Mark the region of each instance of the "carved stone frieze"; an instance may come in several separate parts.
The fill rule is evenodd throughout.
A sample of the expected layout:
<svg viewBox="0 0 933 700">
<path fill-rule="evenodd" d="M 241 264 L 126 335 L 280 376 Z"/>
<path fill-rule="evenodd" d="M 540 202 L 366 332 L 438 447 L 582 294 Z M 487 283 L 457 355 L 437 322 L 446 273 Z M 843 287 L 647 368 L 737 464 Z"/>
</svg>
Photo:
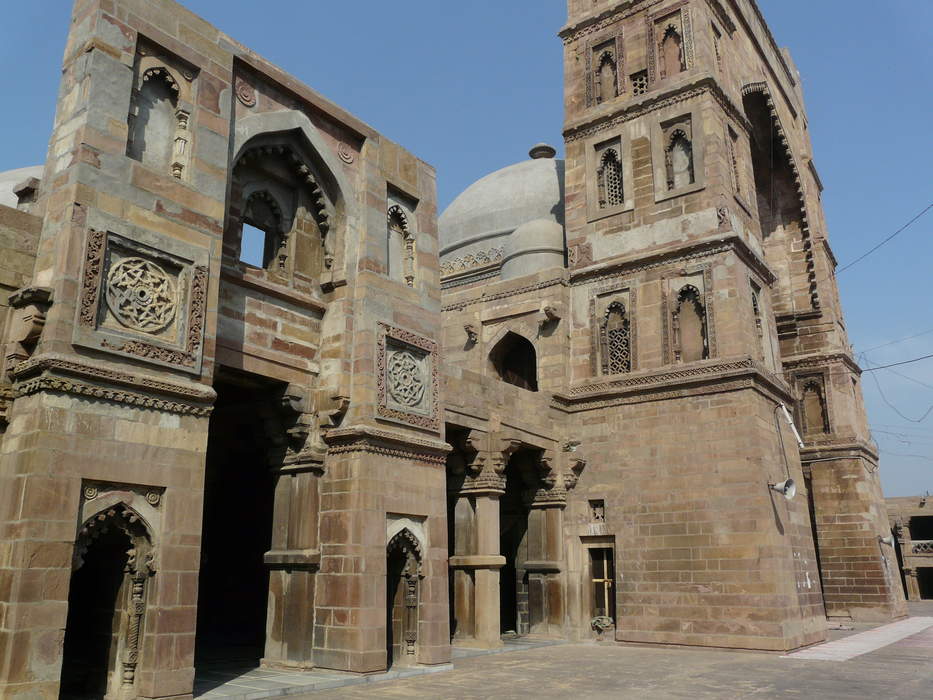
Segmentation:
<svg viewBox="0 0 933 700">
<path fill-rule="evenodd" d="M 588 138 L 606 131 L 612 130 L 620 125 L 644 116 L 652 112 L 659 111 L 703 95 L 710 95 L 736 124 L 740 124 L 746 133 L 750 133 L 750 125 L 744 114 L 721 89 L 711 77 L 704 77 L 691 84 L 670 91 L 660 90 L 655 94 L 651 94 L 636 102 L 627 105 L 606 115 L 601 114 L 595 119 L 588 119 L 567 127 L 564 132 L 565 141 L 570 142 Z"/>
<path fill-rule="evenodd" d="M 210 414 L 212 403 L 216 395 L 213 390 L 196 384 L 184 385 L 83 363 L 58 355 L 45 355 L 20 363 L 13 371 L 13 397 L 25 396 L 44 391 L 57 391 L 178 413 L 205 416 Z"/>
<path fill-rule="evenodd" d="M 480 268 L 495 264 L 501 261 L 504 249 L 501 245 L 485 251 L 478 251 L 458 257 L 452 260 L 442 261 L 440 268 L 442 276 L 446 276 L 469 270 L 475 268 Z"/>
<path fill-rule="evenodd" d="M 131 329 L 151 333 L 163 330 L 174 318 L 178 304 L 177 291 L 173 281 L 160 266 L 151 261 L 136 257 L 122 259 L 109 270 L 106 291 L 107 305 L 118 321 Z"/>
<path fill-rule="evenodd" d="M 439 430 L 439 394 L 437 344 L 433 341 L 406 330 L 380 323 L 378 329 L 376 366 L 377 370 L 377 416 L 432 430 Z"/>
<path fill-rule="evenodd" d="M 90 229 L 87 238 L 77 323 L 75 329 L 75 343 L 115 352 L 192 371 L 199 371 L 203 341 L 208 275 L 206 266 L 105 231 Z M 193 256 L 207 257 L 205 253 L 191 248 Z"/>
<path fill-rule="evenodd" d="M 446 456 L 450 449 L 450 445 L 438 440 L 422 440 L 384 430 L 380 430 L 362 426 L 351 426 L 329 431 L 325 437 L 329 455 L 361 453 L 373 454 L 434 465 L 445 465 Z"/>
</svg>

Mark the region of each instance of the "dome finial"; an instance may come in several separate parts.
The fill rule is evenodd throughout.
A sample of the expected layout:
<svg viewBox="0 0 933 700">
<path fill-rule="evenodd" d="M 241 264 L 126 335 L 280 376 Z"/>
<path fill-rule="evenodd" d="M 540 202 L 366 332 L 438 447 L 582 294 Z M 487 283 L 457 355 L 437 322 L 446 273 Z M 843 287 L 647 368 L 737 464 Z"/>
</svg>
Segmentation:
<svg viewBox="0 0 933 700">
<path fill-rule="evenodd" d="M 532 159 L 553 158 L 556 156 L 556 150 L 551 146 L 543 142 L 534 145 L 529 151 L 529 155 Z"/>
</svg>

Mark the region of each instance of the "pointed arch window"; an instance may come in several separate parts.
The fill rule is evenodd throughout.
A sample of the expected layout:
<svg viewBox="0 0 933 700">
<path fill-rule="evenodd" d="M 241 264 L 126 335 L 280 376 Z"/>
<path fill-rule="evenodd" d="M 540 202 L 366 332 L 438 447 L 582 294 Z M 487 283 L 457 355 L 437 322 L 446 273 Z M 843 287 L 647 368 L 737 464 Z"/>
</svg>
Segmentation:
<svg viewBox="0 0 933 700">
<path fill-rule="evenodd" d="M 692 144 L 685 131 L 677 128 L 670 136 L 665 156 L 665 161 L 667 173 L 667 187 L 669 191 L 691 185 L 695 182 L 694 161 Z"/>
<path fill-rule="evenodd" d="M 622 302 L 617 301 L 610 304 L 601 325 L 601 349 L 603 374 L 615 374 L 631 372 L 632 367 L 631 325 L 625 306 Z"/>
<path fill-rule="evenodd" d="M 598 62 L 594 81 L 596 86 L 596 103 L 598 104 L 612 99 L 618 96 L 618 71 L 616 61 L 612 51 L 607 50 L 601 54 Z"/>
<path fill-rule="evenodd" d="M 615 148 L 608 148 L 602 154 L 597 175 L 599 194 L 599 208 L 604 209 L 622 205 L 624 201 L 622 167 L 619 155 Z"/>
<path fill-rule="evenodd" d="M 415 256 L 414 243 L 414 237 L 410 229 L 408 218 L 403 209 L 397 205 L 391 205 L 387 212 L 387 274 L 392 279 L 405 282 L 409 287 L 413 287 L 414 279 L 414 260 Z"/>
<path fill-rule="evenodd" d="M 709 358 L 707 324 L 707 320 L 701 294 L 697 288 L 692 285 L 685 285 L 678 294 L 677 303 L 673 316 L 674 349 L 675 360 L 679 362 L 690 362 Z"/>
</svg>

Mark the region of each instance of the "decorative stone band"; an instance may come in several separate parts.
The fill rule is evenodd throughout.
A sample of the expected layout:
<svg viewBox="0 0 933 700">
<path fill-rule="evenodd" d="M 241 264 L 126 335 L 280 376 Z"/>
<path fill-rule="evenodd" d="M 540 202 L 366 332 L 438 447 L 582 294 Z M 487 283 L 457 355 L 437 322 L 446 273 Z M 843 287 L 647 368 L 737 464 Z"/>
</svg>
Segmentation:
<svg viewBox="0 0 933 700">
<path fill-rule="evenodd" d="M 57 354 L 49 354 L 32 358 L 18 365 L 13 372 L 13 399 L 45 391 L 53 391 L 93 397 L 109 401 L 176 413 L 206 416 L 210 414 L 216 395 L 213 389 L 194 383 L 184 385 L 126 372 L 85 364 Z"/>
<path fill-rule="evenodd" d="M 328 446 L 328 455 L 367 453 L 441 466 L 446 465 L 446 455 L 452 448 L 449 444 L 440 440 L 432 440 L 416 438 L 404 434 L 363 425 L 355 425 L 328 431 L 324 439 Z"/>
<path fill-rule="evenodd" d="M 724 361 L 718 360 L 700 362 L 674 370 L 643 372 L 616 379 L 570 387 L 569 391 L 555 394 L 552 403 L 554 408 L 572 412 L 601 408 L 609 406 L 682 397 L 709 393 L 747 389 L 755 389 L 777 402 L 791 403 L 793 399 L 790 387 L 779 378 L 750 357 Z"/>
<path fill-rule="evenodd" d="M 772 284 L 777 278 L 767 263 L 738 236 L 729 235 L 725 237 L 718 236 L 714 239 L 688 245 L 678 249 L 648 256 L 629 257 L 585 267 L 570 273 L 570 284 L 574 286 L 631 275 L 656 268 L 699 260 L 732 251 L 755 273 L 768 285 Z"/>
<path fill-rule="evenodd" d="M 849 436 L 833 441 L 823 442 L 817 445 L 808 445 L 800 451 L 801 461 L 804 465 L 815 462 L 828 463 L 833 460 L 847 460 L 864 459 L 872 465 L 877 465 L 879 458 L 877 447 L 872 443 Z"/>
<path fill-rule="evenodd" d="M 479 251 L 461 256 L 451 260 L 442 261 L 440 268 L 441 276 L 445 277 L 466 271 L 470 271 L 482 269 L 495 266 L 502 260 L 504 247 L 500 246 L 491 248 L 489 250 Z"/>
<path fill-rule="evenodd" d="M 821 353 L 802 356 L 792 357 L 783 361 L 782 364 L 786 373 L 802 370 L 807 371 L 823 368 L 835 364 L 843 364 L 856 375 L 861 375 L 862 371 L 852 356 L 847 353 L 831 353 L 825 354 Z"/>
<path fill-rule="evenodd" d="M 708 94 L 716 101 L 735 123 L 740 124 L 746 133 L 751 133 L 751 126 L 744 114 L 722 90 L 711 75 L 706 75 L 694 81 L 678 84 L 671 89 L 653 92 L 638 101 L 625 101 L 619 109 L 606 112 L 600 111 L 571 123 L 563 132 L 567 143 L 590 137 L 655 111 L 667 108 L 697 97 Z"/>
<path fill-rule="evenodd" d="M 380 322 L 377 329 L 376 372 L 378 404 L 375 411 L 378 417 L 409 424 L 428 430 L 436 431 L 440 429 L 439 414 L 440 409 L 437 342 L 406 330 Z M 416 406 L 412 404 L 399 403 L 397 399 L 403 389 L 409 392 L 419 385 L 423 393 Z M 412 373 L 408 373 L 404 365 L 393 364 L 393 358 L 400 354 L 409 356 L 409 360 L 419 366 L 411 365 Z M 394 351 L 390 352 L 389 340 L 399 345 Z M 420 362 L 415 362 L 412 350 L 420 355 Z M 391 397 L 395 402 L 389 406 Z M 407 406 L 412 405 L 411 411 Z"/>
<path fill-rule="evenodd" d="M 494 301 L 558 285 L 567 286 L 568 282 L 563 273 L 561 276 L 540 282 L 492 294 L 483 294 L 485 288 L 479 287 L 461 293 L 466 294 L 475 292 L 474 298 L 465 298 L 441 307 L 442 312 L 455 311 L 461 311 L 474 304 Z"/>
</svg>

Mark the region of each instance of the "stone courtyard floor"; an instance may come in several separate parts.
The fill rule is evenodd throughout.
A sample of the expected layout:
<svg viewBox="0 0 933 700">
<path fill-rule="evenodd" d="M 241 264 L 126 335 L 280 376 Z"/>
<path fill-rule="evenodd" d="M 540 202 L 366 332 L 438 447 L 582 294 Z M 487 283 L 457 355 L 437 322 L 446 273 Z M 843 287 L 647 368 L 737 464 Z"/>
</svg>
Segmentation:
<svg viewBox="0 0 933 700">
<path fill-rule="evenodd" d="M 240 699 L 288 695 L 309 700 L 392 698 L 462 699 L 466 700 L 523 698 L 574 700 L 631 699 L 672 700 L 797 698 L 807 700 L 933 700 L 933 601 L 911 604 L 911 619 L 883 626 L 854 625 L 852 629 L 831 632 L 830 642 L 790 656 L 764 653 L 702 649 L 591 644 L 509 645 L 509 653 L 474 655 L 455 654 L 453 669 L 389 680 L 379 676 L 356 677 L 352 685 L 340 683 L 336 673 L 328 672 L 332 684 L 310 694 L 296 687 L 264 693 L 242 689 Z M 227 696 L 228 686 L 207 692 L 202 698 Z"/>
</svg>

